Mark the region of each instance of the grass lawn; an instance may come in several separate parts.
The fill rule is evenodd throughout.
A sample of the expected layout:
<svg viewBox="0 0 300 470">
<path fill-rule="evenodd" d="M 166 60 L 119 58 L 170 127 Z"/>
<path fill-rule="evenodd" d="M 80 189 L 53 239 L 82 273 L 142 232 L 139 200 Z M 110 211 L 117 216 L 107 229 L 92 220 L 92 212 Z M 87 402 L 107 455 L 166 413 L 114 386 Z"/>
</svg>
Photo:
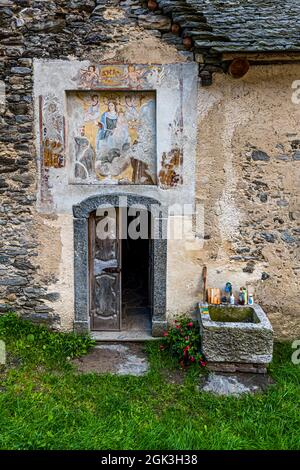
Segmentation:
<svg viewBox="0 0 300 470">
<path fill-rule="evenodd" d="M 277 384 L 265 394 L 240 398 L 220 398 L 196 391 L 200 371 L 193 367 L 184 376 L 182 384 L 170 383 L 166 378 L 166 371 L 173 372 L 175 365 L 167 354 L 159 352 L 159 343 L 155 342 L 147 345 L 152 370 L 145 376 L 140 378 L 108 375 L 76 374 L 67 359 L 87 350 L 90 345 L 89 340 L 80 340 L 79 345 L 76 338 L 71 335 L 53 334 L 10 316 L 0 318 L 0 338 L 6 340 L 11 366 L 0 372 L 0 449 L 83 449 L 144 450 L 248 449 L 300 449 L 300 367 L 291 363 L 292 350 L 290 344 L 276 344 L 275 357 L 269 371 Z"/>
</svg>

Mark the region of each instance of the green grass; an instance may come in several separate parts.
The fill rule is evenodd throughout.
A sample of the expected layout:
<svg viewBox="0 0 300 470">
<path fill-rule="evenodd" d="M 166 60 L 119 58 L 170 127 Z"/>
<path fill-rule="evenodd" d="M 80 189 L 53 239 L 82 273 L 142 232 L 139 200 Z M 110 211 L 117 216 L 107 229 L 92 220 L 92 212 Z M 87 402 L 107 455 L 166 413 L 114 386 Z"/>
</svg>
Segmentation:
<svg viewBox="0 0 300 470">
<path fill-rule="evenodd" d="M 171 449 L 300 449 L 300 367 L 291 363 L 292 348 L 289 344 L 276 344 L 275 358 L 269 370 L 277 385 L 264 394 L 239 398 L 221 398 L 198 392 L 196 388 L 198 382 L 199 372 L 196 368 L 190 369 L 181 385 L 167 382 L 162 371 L 175 368 L 174 364 L 168 356 L 159 352 L 159 346 L 156 341 L 147 346 L 151 368 L 150 373 L 141 378 L 90 374 L 76 375 L 66 357 L 74 357 L 90 347 L 89 339 L 79 339 L 79 347 L 73 335 L 58 335 L 58 339 L 53 338 L 54 333 L 41 334 L 41 330 L 12 318 L 0 321 L 0 339 L 5 337 L 11 357 L 19 357 L 18 364 L 0 374 L 0 449 L 112 449 L 116 450 L 133 449 L 156 450 Z M 58 349 L 55 362 L 48 351 L 53 343 Z"/>
</svg>

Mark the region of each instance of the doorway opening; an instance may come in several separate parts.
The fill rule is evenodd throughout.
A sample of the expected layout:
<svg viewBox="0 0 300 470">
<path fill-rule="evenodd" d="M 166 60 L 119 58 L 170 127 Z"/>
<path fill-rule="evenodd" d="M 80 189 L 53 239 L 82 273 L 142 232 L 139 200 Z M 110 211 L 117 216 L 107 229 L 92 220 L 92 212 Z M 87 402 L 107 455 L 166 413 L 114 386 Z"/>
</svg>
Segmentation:
<svg viewBox="0 0 300 470">
<path fill-rule="evenodd" d="M 91 213 L 89 221 L 89 261 L 90 283 L 90 307 L 91 329 L 95 331 L 130 331 L 151 333 L 152 323 L 152 264 L 151 215 L 148 210 L 141 219 L 139 211 L 133 216 L 128 213 L 128 208 L 120 208 L 112 212 L 102 210 Z M 105 233 L 105 223 L 108 227 Z M 141 230 L 141 221 L 144 225 Z"/>
<path fill-rule="evenodd" d="M 150 234 L 148 229 L 148 238 L 139 238 L 135 239 L 128 237 L 122 240 L 122 271 L 123 275 L 122 280 L 122 329 L 129 331 L 151 331 L 151 268 L 151 241 Z M 128 216 L 128 228 L 135 218 Z M 148 223 L 149 228 L 150 222 L 149 217 Z"/>
</svg>

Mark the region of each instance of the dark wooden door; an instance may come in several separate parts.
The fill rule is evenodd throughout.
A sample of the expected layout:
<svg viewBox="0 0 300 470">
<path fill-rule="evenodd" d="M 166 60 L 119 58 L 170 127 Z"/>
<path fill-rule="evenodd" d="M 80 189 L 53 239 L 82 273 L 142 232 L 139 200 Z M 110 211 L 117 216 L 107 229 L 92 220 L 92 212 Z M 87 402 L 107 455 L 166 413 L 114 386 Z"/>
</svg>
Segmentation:
<svg viewBox="0 0 300 470">
<path fill-rule="evenodd" d="M 90 219 L 89 231 L 90 261 L 90 294 L 91 316 L 91 326 L 93 330 L 110 331 L 121 329 L 121 244 L 119 239 L 118 226 L 118 213 L 116 210 L 116 220 L 108 219 L 108 230 L 106 239 L 101 235 L 98 224 L 102 223 L 101 227 L 103 227 L 104 218 L 108 215 L 98 216 L 95 213 Z"/>
</svg>

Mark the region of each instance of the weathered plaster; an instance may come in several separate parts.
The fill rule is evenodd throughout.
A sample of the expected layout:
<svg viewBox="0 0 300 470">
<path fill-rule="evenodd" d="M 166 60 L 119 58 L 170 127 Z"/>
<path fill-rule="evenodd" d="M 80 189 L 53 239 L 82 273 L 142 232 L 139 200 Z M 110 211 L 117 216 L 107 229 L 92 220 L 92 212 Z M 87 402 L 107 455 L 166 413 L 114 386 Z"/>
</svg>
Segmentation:
<svg viewBox="0 0 300 470">
<path fill-rule="evenodd" d="M 60 234 L 60 226 L 57 222 L 57 216 L 42 217 L 37 214 L 34 227 L 34 236 L 39 242 L 37 263 L 39 267 L 38 277 L 42 279 L 56 280 L 59 269 L 62 250 L 62 244 Z"/>
<path fill-rule="evenodd" d="M 52 287 L 53 291 L 61 294 L 57 301 L 51 303 L 52 307 L 61 319 L 61 328 L 65 330 L 70 330 L 73 328 L 74 314 L 74 260 L 73 233 L 73 217 L 65 214 L 63 215 L 59 215 L 55 224 L 60 230 L 61 254 L 59 268 L 58 280 Z M 51 286 L 49 286 L 48 291 L 51 292 Z"/>
<path fill-rule="evenodd" d="M 237 288 L 245 284 L 253 291 L 257 302 L 261 304 L 271 320 L 277 337 L 299 336 L 299 308 L 296 300 L 299 296 L 299 199 L 300 163 L 295 156 L 298 148 L 300 107 L 292 103 L 292 83 L 299 78 L 300 66 L 296 65 L 253 66 L 242 80 L 234 80 L 227 76 L 216 75 L 212 87 L 200 90 L 199 97 L 200 123 L 197 155 L 196 200 L 205 204 L 205 237 L 204 248 L 198 254 L 200 275 L 202 264 L 208 265 L 208 284 L 222 287 L 229 279 Z M 259 156 L 260 160 L 255 159 L 255 149 L 266 153 Z M 187 269 L 182 278 L 189 273 Z"/>
<path fill-rule="evenodd" d="M 38 245 L 36 261 L 38 269 L 34 279 L 48 286 L 47 293 L 44 299 L 44 303 L 60 317 L 59 327 L 64 330 L 69 330 L 73 328 L 74 314 L 74 278 L 73 280 L 74 266 L 73 233 L 73 217 L 69 215 L 64 214 L 55 216 L 43 216 L 37 215 L 34 227 L 35 233 L 34 235 L 39 244 Z"/>
<path fill-rule="evenodd" d="M 208 286 L 223 287 L 226 281 L 231 281 L 236 289 L 245 284 L 253 292 L 256 302 L 261 304 L 272 322 L 276 337 L 299 337 L 299 311 L 296 300 L 299 296 L 299 207 L 299 161 L 294 156 L 299 147 L 291 148 L 300 137 L 299 131 L 300 107 L 291 102 L 293 80 L 299 79 L 300 65 L 253 66 L 242 80 L 234 80 L 228 76 L 215 74 L 212 87 L 199 89 L 198 104 L 198 138 L 196 172 L 195 176 L 196 195 L 193 191 L 193 178 L 188 181 L 191 188 L 178 188 L 166 191 L 156 188 L 134 188 L 135 194 L 158 198 L 165 206 L 177 202 L 196 202 L 205 206 L 204 240 L 200 238 L 168 241 L 167 290 L 167 310 L 169 317 L 181 313 L 194 311 L 197 302 L 202 299 L 201 273 L 204 264 L 208 267 Z M 68 184 L 67 179 L 58 180 L 56 172 L 51 178 L 54 202 L 53 207 L 55 213 L 71 215 L 71 206 L 78 203 L 85 198 L 100 193 L 95 187 L 75 187 Z M 65 264 L 71 250 L 69 243 L 62 250 L 59 266 L 55 268 L 56 274 L 66 279 L 72 264 Z M 62 280 L 60 285 L 55 283 L 55 291 L 59 291 L 62 299 L 69 299 L 67 306 L 73 302 L 72 285 Z M 128 62 L 142 62 L 140 49 L 133 52 L 128 44 L 121 52 Z M 62 323 L 69 327 L 73 310 L 68 306 L 62 309 Z M 266 161 L 253 159 L 252 155 L 255 150 L 264 152 L 269 157 Z M 183 160 L 188 175 L 192 175 L 194 164 L 188 157 Z M 63 237 L 72 240 L 71 223 L 64 227 Z M 184 100 L 187 113 L 192 102 L 190 96 L 186 95 Z M 194 121 L 189 128 L 193 134 L 196 112 L 189 119 Z M 104 192 L 111 194 L 116 188 L 107 187 Z M 168 103 L 172 98 L 171 94 L 163 97 Z M 193 138 L 189 143 L 191 152 L 195 143 Z M 132 192 L 132 188 L 121 188 L 122 192 Z M 62 215 L 56 225 L 62 227 Z M 268 235 L 274 235 L 274 241 L 268 241 Z M 255 181 L 263 183 L 260 190 Z M 72 67 L 79 68 L 74 60 Z M 157 56 L 153 48 L 153 58 Z"/>
<path fill-rule="evenodd" d="M 183 203 L 192 203 L 194 199 L 194 192 L 196 129 L 195 117 L 196 113 L 197 71 L 197 65 L 193 63 L 185 63 L 160 66 L 153 66 L 153 74 L 150 69 L 149 77 L 145 83 L 141 85 L 144 89 L 156 91 L 156 111 L 157 146 L 156 150 L 157 166 L 157 177 L 160 172 L 163 155 L 168 154 L 175 148 L 182 148 L 183 168 L 183 182 L 171 190 L 163 190 L 157 186 L 144 188 L 136 186 L 135 190 L 137 194 L 145 195 L 159 199 L 166 206 L 175 203 L 179 200 Z M 84 198 L 100 193 L 96 185 L 70 184 L 70 173 L 72 169 L 71 159 L 66 149 L 65 155 L 66 165 L 61 168 L 48 168 L 46 184 L 43 173 L 41 145 L 41 139 L 39 97 L 54 96 L 62 108 L 66 123 L 66 140 L 68 140 L 68 117 L 66 103 L 66 92 L 85 88 L 85 84 L 78 79 L 81 70 L 86 70 L 90 63 L 86 61 L 40 61 L 35 61 L 34 86 L 35 101 L 36 141 L 40 165 L 38 207 L 40 211 L 48 213 L 71 213 L 72 205 L 78 203 Z M 121 191 L 125 194 L 132 191 L 132 187 L 128 185 L 123 185 Z M 116 190 L 114 185 L 106 185 L 105 191 L 112 193 Z M 125 89 L 129 85 L 121 79 L 119 89 Z M 104 84 L 100 84 L 96 89 L 101 89 Z M 109 85 L 104 85 L 105 89 L 109 89 Z"/>
</svg>

